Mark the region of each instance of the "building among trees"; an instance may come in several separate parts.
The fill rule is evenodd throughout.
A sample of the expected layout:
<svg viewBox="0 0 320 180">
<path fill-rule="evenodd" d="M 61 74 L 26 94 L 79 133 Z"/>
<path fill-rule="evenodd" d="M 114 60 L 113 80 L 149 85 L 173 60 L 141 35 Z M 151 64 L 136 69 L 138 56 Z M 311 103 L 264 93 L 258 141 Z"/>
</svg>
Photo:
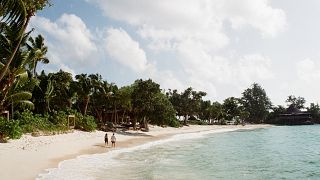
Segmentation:
<svg viewBox="0 0 320 180">
<path fill-rule="evenodd" d="M 279 114 L 279 116 L 277 118 L 275 123 L 277 124 L 288 125 L 305 125 L 314 124 L 311 113 L 306 111 L 302 111 L 296 107 L 292 105 L 290 105 L 287 109 L 285 113 Z"/>
</svg>

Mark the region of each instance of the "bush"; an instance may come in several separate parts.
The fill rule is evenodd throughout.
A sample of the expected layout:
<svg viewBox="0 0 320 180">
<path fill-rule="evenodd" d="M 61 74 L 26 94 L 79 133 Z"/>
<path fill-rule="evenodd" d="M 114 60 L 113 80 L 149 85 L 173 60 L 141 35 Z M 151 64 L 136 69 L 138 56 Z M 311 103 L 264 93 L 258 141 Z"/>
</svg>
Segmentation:
<svg viewBox="0 0 320 180">
<path fill-rule="evenodd" d="M 31 133 L 40 130 L 48 130 L 53 124 L 48 120 L 49 116 L 43 116 L 36 114 L 37 115 L 33 115 L 33 113 L 29 111 L 26 111 L 22 112 L 18 112 L 15 114 L 15 118 L 19 121 L 24 133 Z"/>
<path fill-rule="evenodd" d="M 49 119 L 51 123 L 52 121 L 52 123 L 61 127 L 67 127 L 68 125 L 68 119 L 67 121 L 68 116 L 66 112 L 64 111 L 61 111 L 57 112 L 53 113 L 53 114 Z"/>
<path fill-rule="evenodd" d="M 76 113 L 76 128 L 79 129 L 86 131 L 94 131 L 97 127 L 96 121 L 95 120 L 93 116 L 89 116 L 89 115 L 84 116 L 80 113 Z"/>
<path fill-rule="evenodd" d="M 172 118 L 169 124 L 169 126 L 177 128 L 182 126 L 181 125 L 178 119 L 174 118 Z"/>
<path fill-rule="evenodd" d="M 64 124 L 64 114 L 62 113 L 52 116 L 44 115 L 44 116 L 37 114 L 33 115 L 33 113 L 29 111 L 25 111 L 23 112 L 19 112 L 15 113 L 15 117 L 20 124 L 21 129 L 22 127 L 22 132 L 26 133 L 30 133 L 40 131 L 50 132 L 55 131 L 65 131 L 68 129 L 67 128 Z"/>
<path fill-rule="evenodd" d="M 19 122 L 13 120 L 7 121 L 7 119 L 0 117 L 0 139 L 4 139 L 8 137 L 11 139 L 17 139 L 21 137 L 22 135 L 22 130 L 19 125 Z"/>
</svg>

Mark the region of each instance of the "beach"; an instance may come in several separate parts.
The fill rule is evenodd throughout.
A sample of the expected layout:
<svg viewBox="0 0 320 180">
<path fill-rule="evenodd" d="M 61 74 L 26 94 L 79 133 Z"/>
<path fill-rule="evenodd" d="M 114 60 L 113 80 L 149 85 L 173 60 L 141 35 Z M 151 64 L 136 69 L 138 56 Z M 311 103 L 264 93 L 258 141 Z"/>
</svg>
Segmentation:
<svg viewBox="0 0 320 180">
<path fill-rule="evenodd" d="M 9 143 L 0 143 L 0 159 L 1 179 L 7 180 L 24 179 L 34 179 L 41 173 L 45 173 L 47 168 L 54 168 L 58 166 L 61 161 L 75 158 L 80 155 L 89 154 L 105 153 L 112 150 L 110 142 L 111 132 L 108 132 L 109 144 L 106 148 L 104 142 L 104 138 L 105 132 L 101 131 L 89 132 L 84 132 L 75 130 L 70 133 L 51 136 L 45 136 L 33 137 L 30 135 L 23 135 L 22 139 L 14 140 L 10 140 Z M 177 134 L 204 132 L 202 131 L 223 132 L 241 129 L 253 129 L 270 127 L 270 125 L 255 125 L 237 126 L 233 125 L 221 126 L 212 125 L 208 126 L 198 125 L 191 125 L 180 128 L 174 128 L 168 127 L 164 128 L 156 126 L 150 126 L 150 132 L 134 131 L 120 131 L 115 133 L 116 139 L 117 137 L 116 149 L 126 148 L 157 140 L 164 139 Z"/>
</svg>

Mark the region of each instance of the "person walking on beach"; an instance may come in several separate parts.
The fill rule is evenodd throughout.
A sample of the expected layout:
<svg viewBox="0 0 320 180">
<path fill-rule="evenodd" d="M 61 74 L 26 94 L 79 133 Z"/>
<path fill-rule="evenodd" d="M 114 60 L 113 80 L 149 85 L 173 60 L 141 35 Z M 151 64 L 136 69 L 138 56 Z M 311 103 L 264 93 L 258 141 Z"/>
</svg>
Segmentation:
<svg viewBox="0 0 320 180">
<path fill-rule="evenodd" d="M 105 137 L 105 148 L 107 144 L 108 146 L 108 134 L 106 132 Z"/>
<path fill-rule="evenodd" d="M 113 135 L 111 137 L 112 147 L 116 148 L 115 147 L 116 138 L 113 132 Z"/>
</svg>

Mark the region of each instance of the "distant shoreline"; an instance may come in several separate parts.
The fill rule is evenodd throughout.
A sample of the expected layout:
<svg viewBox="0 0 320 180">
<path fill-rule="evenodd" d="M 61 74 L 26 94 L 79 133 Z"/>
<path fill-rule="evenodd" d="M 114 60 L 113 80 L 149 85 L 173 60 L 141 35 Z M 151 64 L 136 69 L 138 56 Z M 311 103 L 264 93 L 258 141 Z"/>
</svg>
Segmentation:
<svg viewBox="0 0 320 180">
<path fill-rule="evenodd" d="M 3 179 L 8 179 L 12 180 L 19 179 L 35 179 L 40 174 L 47 173 L 46 169 L 59 167 L 58 166 L 61 161 L 75 158 L 80 155 L 91 154 L 104 153 L 111 150 L 110 145 L 105 149 L 103 140 L 105 132 L 101 131 L 90 132 L 74 131 L 73 133 L 63 134 L 52 136 L 33 137 L 29 135 L 25 135 L 20 139 L 16 140 L 12 140 L 8 143 L 0 144 L 0 160 L 1 162 L 0 167 L 3 172 L 1 175 Z M 237 126 L 233 125 L 195 125 L 185 126 L 181 128 L 170 128 L 172 127 L 163 128 L 156 126 L 151 126 L 149 132 L 133 131 L 119 132 L 115 134 L 117 138 L 116 149 L 137 146 L 149 142 L 167 138 L 177 134 L 202 132 L 205 131 L 214 131 L 211 133 L 219 132 L 232 131 L 240 129 L 253 129 L 270 127 L 273 125 L 258 124 L 256 125 Z M 109 139 L 113 133 L 109 132 L 108 131 Z"/>
</svg>

